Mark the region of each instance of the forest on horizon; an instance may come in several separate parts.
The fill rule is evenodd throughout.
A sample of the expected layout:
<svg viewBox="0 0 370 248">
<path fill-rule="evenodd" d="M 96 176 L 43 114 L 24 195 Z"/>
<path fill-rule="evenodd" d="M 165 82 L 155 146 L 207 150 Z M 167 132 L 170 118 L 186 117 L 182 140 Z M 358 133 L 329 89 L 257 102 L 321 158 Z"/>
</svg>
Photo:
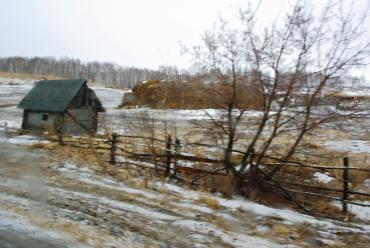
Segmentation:
<svg viewBox="0 0 370 248">
<path fill-rule="evenodd" d="M 24 57 L 17 56 L 13 57 L 0 58 L 0 71 L 16 73 L 24 73 L 42 75 L 52 75 L 57 77 L 73 79 L 82 78 L 111 87 L 118 88 L 131 88 L 137 83 L 146 80 L 160 80 L 164 79 L 181 80 L 186 80 L 190 78 L 190 76 L 186 71 L 179 72 L 176 66 L 159 66 L 157 70 L 145 68 L 141 68 L 130 66 L 122 66 L 114 63 L 93 61 L 94 62 L 82 62 L 78 59 L 70 58 L 38 57 Z"/>
</svg>

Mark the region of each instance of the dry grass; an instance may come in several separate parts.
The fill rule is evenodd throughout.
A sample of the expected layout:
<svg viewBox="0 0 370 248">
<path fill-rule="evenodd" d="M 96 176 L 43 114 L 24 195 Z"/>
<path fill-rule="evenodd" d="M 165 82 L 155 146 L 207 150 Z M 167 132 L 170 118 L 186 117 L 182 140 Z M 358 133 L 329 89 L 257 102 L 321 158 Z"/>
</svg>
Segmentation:
<svg viewBox="0 0 370 248">
<path fill-rule="evenodd" d="M 101 237 L 107 237 L 105 232 L 103 236 L 101 232 L 98 233 L 102 236 L 97 236 L 96 237 L 97 229 L 91 228 L 81 223 L 78 223 L 67 220 L 68 221 L 58 219 L 58 220 L 52 222 L 48 221 L 45 221 L 47 216 L 42 215 L 38 216 L 31 211 L 24 211 L 23 209 L 15 207 L 14 205 L 8 205 L 14 212 L 26 218 L 33 224 L 37 226 L 46 230 L 56 229 L 61 231 L 65 233 L 74 240 L 81 242 L 92 241 L 97 242 L 102 245 L 105 239 Z"/>
<path fill-rule="evenodd" d="M 215 210 L 220 210 L 222 207 L 216 198 L 208 195 L 202 194 L 197 200 L 198 203 L 203 204 Z"/>
<path fill-rule="evenodd" d="M 97 159 L 97 155 L 93 153 L 90 149 L 77 148 L 75 147 L 63 146 L 61 149 L 63 154 L 67 155 L 69 157 L 74 160 L 78 161 L 82 161 L 87 164 L 99 164 L 99 162 Z"/>
<path fill-rule="evenodd" d="M 109 167 L 110 175 L 113 176 L 115 178 L 116 178 L 121 181 L 125 181 L 130 179 L 132 178 L 132 174 L 131 176 L 130 171 L 123 169 L 119 169 L 115 167 L 111 166 Z"/>
<path fill-rule="evenodd" d="M 168 194 L 166 194 L 164 195 L 158 199 L 158 204 L 161 206 L 168 206 L 177 198 L 172 197 L 170 198 Z"/>
<path fill-rule="evenodd" d="M 29 147 L 29 148 L 34 149 L 38 149 L 55 150 L 57 146 L 57 145 L 58 144 L 54 143 L 49 142 L 51 143 L 35 142 L 37 143 L 32 143 Z"/>
<path fill-rule="evenodd" d="M 289 238 L 289 236 L 294 236 L 296 235 L 296 231 L 295 227 L 291 226 L 289 226 L 281 224 L 276 224 L 278 225 L 273 225 L 272 230 L 272 232 L 275 234 L 273 235 L 282 238 Z"/>
<path fill-rule="evenodd" d="M 297 244 L 304 240 L 306 241 L 316 236 L 317 235 L 316 231 L 309 227 L 303 224 L 298 224 L 293 226 L 289 225 L 279 224 L 273 224 L 272 227 L 270 236 L 277 237 L 280 239 L 283 239 L 288 241 L 295 240 Z"/>
</svg>

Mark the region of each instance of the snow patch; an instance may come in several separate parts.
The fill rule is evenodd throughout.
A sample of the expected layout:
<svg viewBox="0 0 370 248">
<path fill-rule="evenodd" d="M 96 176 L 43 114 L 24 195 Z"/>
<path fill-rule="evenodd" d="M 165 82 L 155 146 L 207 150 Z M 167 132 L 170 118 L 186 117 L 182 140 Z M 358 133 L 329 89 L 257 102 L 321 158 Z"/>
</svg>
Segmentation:
<svg viewBox="0 0 370 248">
<path fill-rule="evenodd" d="M 181 195 L 182 198 L 194 199 L 198 199 L 199 195 L 199 193 L 191 190 L 187 190 L 181 187 L 168 183 L 156 183 L 156 185 L 160 187 L 165 189 L 165 190 L 173 192 L 178 194 Z"/>
<path fill-rule="evenodd" d="M 15 233 L 21 234 L 32 239 L 37 239 L 41 241 L 48 241 L 58 246 L 63 244 L 64 245 L 68 244 L 67 247 L 85 247 L 80 245 L 72 245 L 68 238 L 63 236 L 58 232 L 44 229 L 33 224 L 26 219 L 19 216 L 11 212 L 7 211 L 0 210 L 0 231 L 10 233 L 14 232 Z"/>
<path fill-rule="evenodd" d="M 247 212 L 252 212 L 258 215 L 265 216 L 277 216 L 285 220 L 285 223 L 288 224 L 307 223 L 313 226 L 322 227 L 326 235 L 330 235 L 330 233 L 334 233 L 338 230 L 342 230 L 349 231 L 365 233 L 370 233 L 370 227 L 365 225 L 355 225 L 351 228 L 345 226 L 347 225 L 342 225 L 343 223 L 330 220 L 323 220 L 307 215 L 298 213 L 298 212 L 288 209 L 278 209 L 270 207 L 256 203 L 248 201 L 239 197 L 240 198 L 228 199 L 218 198 L 219 203 L 223 206 L 231 209 L 235 210 L 239 208 Z"/>
<path fill-rule="evenodd" d="M 211 214 L 215 211 L 208 207 L 197 205 L 193 204 L 195 203 L 187 202 L 183 202 L 181 203 L 176 203 L 176 205 L 181 207 L 186 208 L 197 211 L 207 214 Z"/>
<path fill-rule="evenodd" d="M 329 173 L 327 173 L 315 172 L 313 176 L 314 176 L 314 179 L 321 183 L 325 183 L 325 184 L 329 183 L 333 180 L 335 179 L 327 174 Z"/>
<path fill-rule="evenodd" d="M 107 205 L 112 208 L 128 211 L 140 214 L 141 215 L 151 219 L 166 220 L 174 220 L 178 219 L 178 217 L 154 211 L 148 208 L 141 207 L 139 206 L 126 203 L 120 201 L 112 200 L 106 197 L 102 196 L 97 196 L 85 193 L 70 191 L 55 188 L 51 190 L 58 191 L 75 196 L 75 197 L 85 199 L 89 201 L 95 201 L 101 204 Z"/>
<path fill-rule="evenodd" d="M 8 140 L 6 141 L 12 144 L 23 145 L 31 145 L 35 143 L 44 143 L 42 144 L 50 143 L 49 141 L 40 139 L 40 137 L 28 135 L 20 135 L 22 136 L 11 137 L 13 138 L 9 138 L 5 139 Z"/>
<path fill-rule="evenodd" d="M 348 204 L 348 211 L 355 215 L 358 218 L 364 221 L 370 221 L 370 208 L 368 207 L 359 206 L 350 204 Z M 341 203 L 335 202 L 334 205 L 339 208 L 343 208 L 342 207 Z M 370 204 L 370 201 L 364 201 L 360 203 L 366 204 Z"/>
<path fill-rule="evenodd" d="M 370 179 L 365 179 L 363 183 L 365 187 L 369 188 L 370 190 Z"/>
<path fill-rule="evenodd" d="M 64 175 L 77 180 L 88 184 L 93 185 L 99 186 L 116 190 L 125 192 L 131 194 L 141 195 L 147 198 L 152 199 L 157 199 L 159 195 L 143 190 L 132 188 L 124 184 L 113 179 L 113 178 L 97 176 L 92 170 L 86 167 L 78 167 L 75 165 L 70 163 L 66 163 L 63 167 L 57 169 L 64 174 Z"/>
<path fill-rule="evenodd" d="M 362 153 L 364 152 L 366 153 L 370 153 L 370 145 L 369 141 L 359 140 L 342 140 L 338 141 L 327 141 L 324 143 L 326 147 L 330 148 L 330 149 L 342 152 Z"/>
<path fill-rule="evenodd" d="M 180 220 L 175 222 L 174 221 L 174 225 L 180 226 L 188 229 L 198 234 L 207 235 L 211 233 L 215 236 L 221 238 L 223 242 L 227 243 L 235 247 L 241 247 L 239 248 L 245 247 L 247 248 L 252 247 L 267 248 L 290 247 L 296 247 L 291 245 L 280 245 L 271 242 L 265 239 L 250 236 L 242 234 L 238 234 L 230 232 L 223 232 L 218 228 L 211 224 L 192 220 Z"/>
</svg>

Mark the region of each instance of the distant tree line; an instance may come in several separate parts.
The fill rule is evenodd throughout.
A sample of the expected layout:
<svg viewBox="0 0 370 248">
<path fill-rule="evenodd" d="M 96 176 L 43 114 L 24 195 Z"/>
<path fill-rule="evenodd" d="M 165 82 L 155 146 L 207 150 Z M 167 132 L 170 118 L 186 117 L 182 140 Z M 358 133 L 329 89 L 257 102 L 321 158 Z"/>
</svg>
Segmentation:
<svg viewBox="0 0 370 248">
<path fill-rule="evenodd" d="M 179 80 L 184 80 L 189 79 L 189 75 L 185 72 L 179 73 L 178 69 L 174 66 L 159 66 L 158 70 L 154 70 L 145 68 L 128 67 L 122 66 L 112 63 L 93 61 L 95 62 L 82 62 L 78 59 L 68 58 L 63 58 L 57 59 L 53 57 L 8 57 L 4 58 L 0 58 L 0 71 L 19 73 L 25 73 L 43 75 L 52 75 L 57 77 L 73 79 L 78 78 L 83 78 L 115 88 L 131 88 L 138 82 L 146 80 L 160 80 L 164 79 Z"/>
</svg>

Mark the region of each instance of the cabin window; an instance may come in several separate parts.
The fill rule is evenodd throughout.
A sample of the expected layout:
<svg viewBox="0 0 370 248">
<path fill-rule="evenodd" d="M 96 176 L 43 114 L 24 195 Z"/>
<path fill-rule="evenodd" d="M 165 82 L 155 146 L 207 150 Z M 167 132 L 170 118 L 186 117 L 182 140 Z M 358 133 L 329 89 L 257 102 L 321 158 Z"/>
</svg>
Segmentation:
<svg viewBox="0 0 370 248">
<path fill-rule="evenodd" d="M 48 114 L 44 113 L 43 115 L 42 113 L 42 119 L 43 121 L 47 121 L 48 119 Z"/>
</svg>

